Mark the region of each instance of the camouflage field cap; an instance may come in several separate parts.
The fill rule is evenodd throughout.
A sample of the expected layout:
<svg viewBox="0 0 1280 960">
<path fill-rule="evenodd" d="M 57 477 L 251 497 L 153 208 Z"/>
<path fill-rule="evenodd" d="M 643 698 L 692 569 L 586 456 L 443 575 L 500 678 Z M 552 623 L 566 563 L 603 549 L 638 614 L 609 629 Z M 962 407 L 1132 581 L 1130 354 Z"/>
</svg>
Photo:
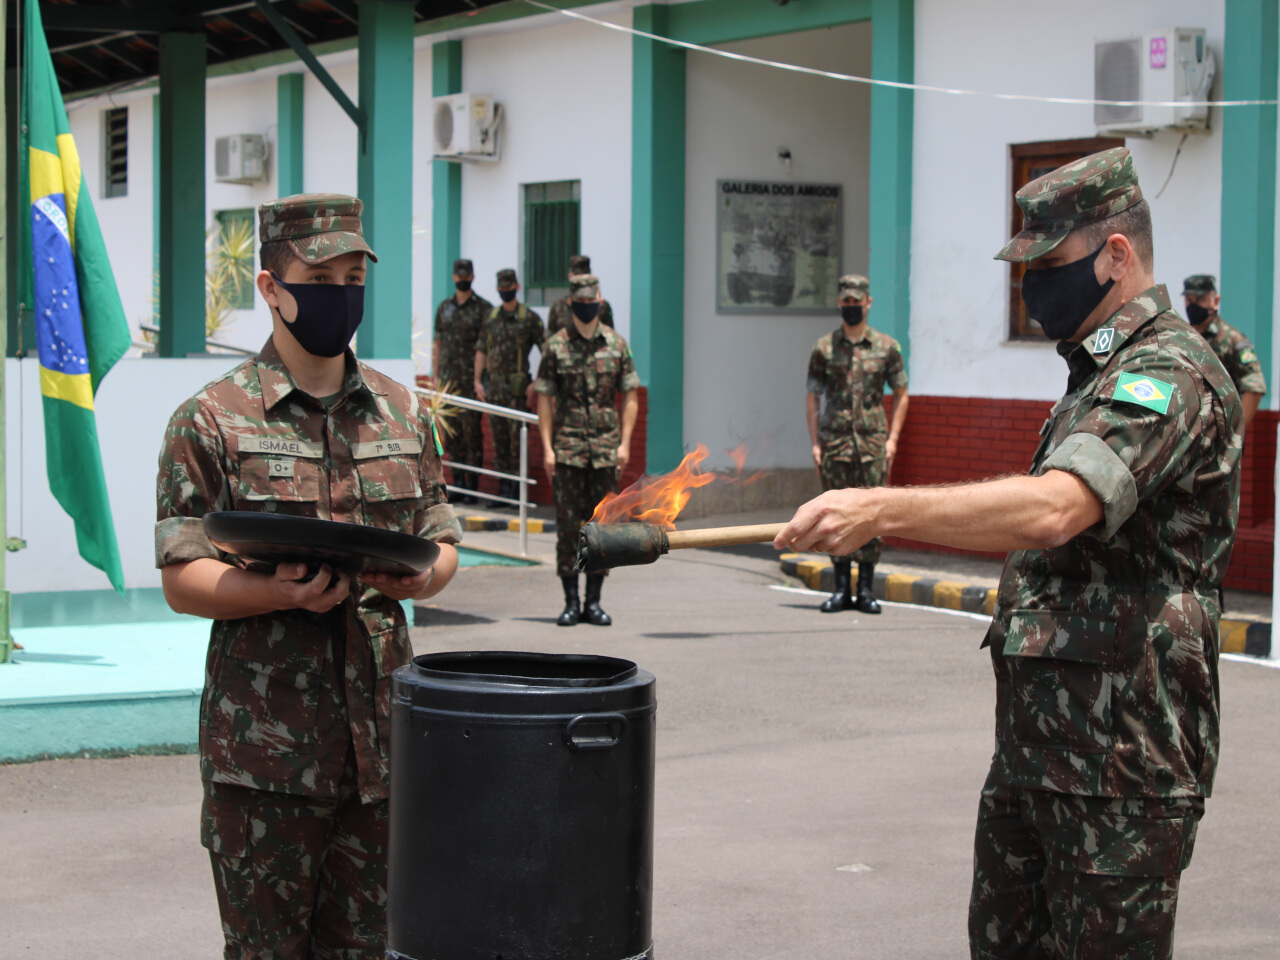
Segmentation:
<svg viewBox="0 0 1280 960">
<path fill-rule="evenodd" d="M 1088 156 L 1061 167 L 1025 185 L 1016 193 L 1016 200 L 1024 215 L 1024 227 L 994 258 L 1008 261 L 1029 261 L 1045 255 L 1061 243 L 1073 230 L 1120 213 L 1143 199 L 1132 157 L 1128 148 L 1117 147 Z"/>
<path fill-rule="evenodd" d="M 1185 277 L 1182 295 L 1187 296 L 1197 296 L 1216 293 L 1216 281 L 1214 275 L 1198 274 Z"/>
<path fill-rule="evenodd" d="M 498 289 L 507 289 L 516 286 L 518 282 L 516 271 L 511 268 L 505 268 L 497 272 L 496 284 Z"/>
<path fill-rule="evenodd" d="M 591 266 L 590 257 L 582 254 L 570 255 L 569 262 L 569 272 L 572 275 L 585 274 L 591 274 Z"/>
<path fill-rule="evenodd" d="M 599 282 L 597 276 L 590 274 L 580 274 L 572 277 L 570 281 L 570 297 L 575 300 L 594 300 L 599 294 Z"/>
<path fill-rule="evenodd" d="M 259 242 L 286 240 L 294 254 L 307 263 L 317 264 L 354 251 L 364 252 L 374 263 L 378 259 L 363 237 L 361 222 L 363 203 L 357 198 L 345 195 L 316 193 L 294 195 L 276 199 L 259 206 Z"/>
<path fill-rule="evenodd" d="M 869 292 L 869 280 L 864 276 L 852 274 L 841 276 L 838 281 L 838 301 L 851 298 L 857 302 L 861 302 L 865 300 Z"/>
<path fill-rule="evenodd" d="M 474 268 L 471 259 L 461 258 L 454 261 L 452 271 L 454 274 L 474 277 Z"/>
</svg>

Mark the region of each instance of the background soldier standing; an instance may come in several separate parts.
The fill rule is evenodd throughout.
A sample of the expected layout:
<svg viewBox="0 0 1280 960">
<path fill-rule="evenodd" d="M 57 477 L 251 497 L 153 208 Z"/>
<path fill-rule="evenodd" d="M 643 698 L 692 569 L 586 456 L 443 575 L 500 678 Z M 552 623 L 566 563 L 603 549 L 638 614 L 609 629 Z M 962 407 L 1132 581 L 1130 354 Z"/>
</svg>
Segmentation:
<svg viewBox="0 0 1280 960">
<path fill-rule="evenodd" d="M 571 278 L 572 324 L 546 341 L 535 390 L 539 393 L 538 410 L 546 473 L 552 476 L 557 515 L 557 572 L 563 583 L 566 607 L 556 622 L 565 627 L 583 620 L 594 625 L 611 625 L 611 619 L 599 605 L 604 574 L 587 574 L 585 606 L 580 606 L 577 575 L 574 566 L 579 531 L 606 494 L 618 491 L 620 475 L 628 463 L 631 438 L 638 411 L 639 380 L 628 344 L 619 334 L 599 322 L 598 314 L 602 301 L 596 276 L 584 273 Z M 620 428 L 616 400 L 617 393 L 624 394 Z"/>
<path fill-rule="evenodd" d="M 1232 378 L 1241 397 L 1244 418 L 1243 427 L 1246 431 L 1257 410 L 1261 399 L 1266 392 L 1266 383 L 1261 364 L 1251 343 L 1245 335 L 1225 322 L 1218 313 L 1220 298 L 1213 275 L 1193 275 L 1185 278 L 1183 293 L 1188 321 L 1208 342 Z"/>
<path fill-rule="evenodd" d="M 475 354 L 482 326 L 494 306 L 471 290 L 474 271 L 471 259 L 457 259 L 453 265 L 454 295 L 441 302 L 435 313 L 433 363 L 437 388 L 447 383 L 463 398 L 475 399 L 473 386 Z M 483 467 L 483 438 L 480 412 L 457 410 L 454 419 L 455 431 L 449 442 L 448 457 L 452 462 L 479 467 Z M 473 491 L 478 490 L 480 475 L 466 470 L 453 469 L 455 485 Z M 457 498 L 459 503 L 474 504 L 478 500 L 473 496 L 463 495 Z"/>
<path fill-rule="evenodd" d="M 497 273 L 497 288 L 503 304 L 491 311 L 483 326 L 474 360 L 475 392 L 478 399 L 497 405 L 517 409 L 533 409 L 534 393 L 529 373 L 529 352 L 544 342 L 543 325 L 540 316 L 516 299 L 520 288 L 515 269 L 503 269 Z M 511 474 L 519 472 L 520 421 L 490 415 L 489 420 L 494 443 L 495 459 L 494 470 Z M 499 480 L 499 495 L 513 499 L 519 499 L 519 485 L 517 481 Z M 498 503 L 499 508 L 510 505 Z"/>
<path fill-rule="evenodd" d="M 549 310 L 547 325 L 547 338 L 570 325 L 573 315 L 570 296 L 566 296 L 554 302 Z M 570 256 L 568 277 L 571 282 L 574 276 L 591 274 L 590 256 L 581 254 Z M 612 328 L 614 324 L 611 306 L 607 300 L 602 300 L 598 317 L 601 324 Z"/>
<path fill-rule="evenodd" d="M 361 233 L 359 199 L 314 194 L 289 197 L 259 207 L 262 270 L 255 281 L 273 314 L 273 333 L 261 352 L 190 398 L 171 417 L 160 456 L 155 538 L 165 597 L 175 611 L 213 619 L 200 712 L 201 841 L 210 853 L 228 958 L 381 960 L 384 955 L 388 819 L 389 675 L 411 657 L 408 630 L 400 601 L 439 593 L 456 571 L 459 526 L 446 500 L 430 415 L 413 392 L 357 361 L 347 346 L 362 317 L 365 257 L 374 258 Z M 326 564 L 308 581 L 304 564 L 281 564 L 269 573 L 218 552 L 203 533 L 203 514 L 228 509 L 374 525 L 444 543 L 434 569 L 413 577 L 366 575 L 357 582 Z M 387 456 L 385 441 L 395 440 L 400 452 Z"/>
<path fill-rule="evenodd" d="M 1028 310 L 1068 363 L 1067 389 L 1045 425 L 1028 475 L 953 486 L 831 491 L 803 506 L 775 540 L 775 547 L 842 553 L 884 533 L 972 550 L 1008 551 L 988 638 L 996 683 L 996 749 L 979 804 L 969 921 L 972 958 L 1168 959 L 1171 955 L 1180 875 L 1188 864 L 1218 763 L 1219 721 L 1217 592 L 1231 554 L 1238 512 L 1242 406 L 1231 379 L 1206 342 L 1172 308 L 1168 290 L 1153 280 L 1151 220 L 1128 149 L 1116 148 L 1065 165 L 1017 191 L 1025 227 L 996 257 L 1029 263 L 1021 291 Z"/>
<path fill-rule="evenodd" d="M 807 380 L 806 417 L 813 446 L 812 455 L 820 474 L 823 490 L 881 486 L 887 482 L 908 408 L 907 375 L 898 341 L 868 326 L 867 317 L 872 304 L 867 277 L 847 274 L 839 279 L 838 298 L 842 327 L 818 340 L 811 354 Z M 874 595 L 874 567 L 880 558 L 882 543 L 877 536 L 849 556 L 832 556 L 836 590 L 819 608 L 824 612 L 856 609 L 869 614 L 881 613 Z M 894 395 L 892 426 L 888 423 L 882 402 L 886 383 Z M 851 593 L 851 563 L 856 558 L 859 568 L 856 600 Z"/>
</svg>

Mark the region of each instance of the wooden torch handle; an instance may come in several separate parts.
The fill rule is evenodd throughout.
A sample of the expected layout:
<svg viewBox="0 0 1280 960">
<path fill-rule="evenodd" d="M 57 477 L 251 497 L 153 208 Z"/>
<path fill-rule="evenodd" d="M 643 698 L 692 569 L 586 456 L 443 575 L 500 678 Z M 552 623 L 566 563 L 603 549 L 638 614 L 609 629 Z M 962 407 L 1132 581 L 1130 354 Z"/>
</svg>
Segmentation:
<svg viewBox="0 0 1280 960">
<path fill-rule="evenodd" d="M 679 531 L 671 531 L 667 535 L 670 550 L 756 543 L 772 541 L 784 527 L 783 523 L 735 526 Z"/>
</svg>

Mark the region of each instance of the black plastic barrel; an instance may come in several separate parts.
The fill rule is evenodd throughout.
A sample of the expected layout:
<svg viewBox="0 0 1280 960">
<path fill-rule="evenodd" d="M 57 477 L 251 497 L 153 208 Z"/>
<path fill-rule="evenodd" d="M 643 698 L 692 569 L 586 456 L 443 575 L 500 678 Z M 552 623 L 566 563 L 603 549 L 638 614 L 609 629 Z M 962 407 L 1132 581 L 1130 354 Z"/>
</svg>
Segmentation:
<svg viewBox="0 0 1280 960">
<path fill-rule="evenodd" d="M 655 679 L 630 661 L 601 656 L 489 652 L 425 654 L 394 673 L 392 683 L 391 783 L 387 957 L 397 960 L 624 960 L 652 956 L 651 936 Z"/>
</svg>

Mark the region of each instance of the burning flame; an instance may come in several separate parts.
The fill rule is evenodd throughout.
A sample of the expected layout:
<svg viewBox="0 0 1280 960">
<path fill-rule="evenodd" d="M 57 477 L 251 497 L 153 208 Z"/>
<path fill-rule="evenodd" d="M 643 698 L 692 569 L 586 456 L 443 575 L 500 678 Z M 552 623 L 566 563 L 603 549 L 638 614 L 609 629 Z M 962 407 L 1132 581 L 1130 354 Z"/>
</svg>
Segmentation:
<svg viewBox="0 0 1280 960">
<path fill-rule="evenodd" d="M 686 455 L 676 469 L 659 477 L 642 476 L 619 494 L 608 494 L 595 508 L 591 520 L 600 523 L 638 522 L 653 524 L 668 530 L 674 530 L 676 518 L 692 498 L 691 491 L 719 481 L 733 483 L 751 483 L 765 476 L 768 471 L 757 471 L 744 480 L 743 475 L 748 449 L 745 443 L 727 453 L 737 466 L 737 475 L 727 478 L 715 472 L 702 471 L 701 465 L 708 455 L 708 448 L 702 444 Z"/>
</svg>

